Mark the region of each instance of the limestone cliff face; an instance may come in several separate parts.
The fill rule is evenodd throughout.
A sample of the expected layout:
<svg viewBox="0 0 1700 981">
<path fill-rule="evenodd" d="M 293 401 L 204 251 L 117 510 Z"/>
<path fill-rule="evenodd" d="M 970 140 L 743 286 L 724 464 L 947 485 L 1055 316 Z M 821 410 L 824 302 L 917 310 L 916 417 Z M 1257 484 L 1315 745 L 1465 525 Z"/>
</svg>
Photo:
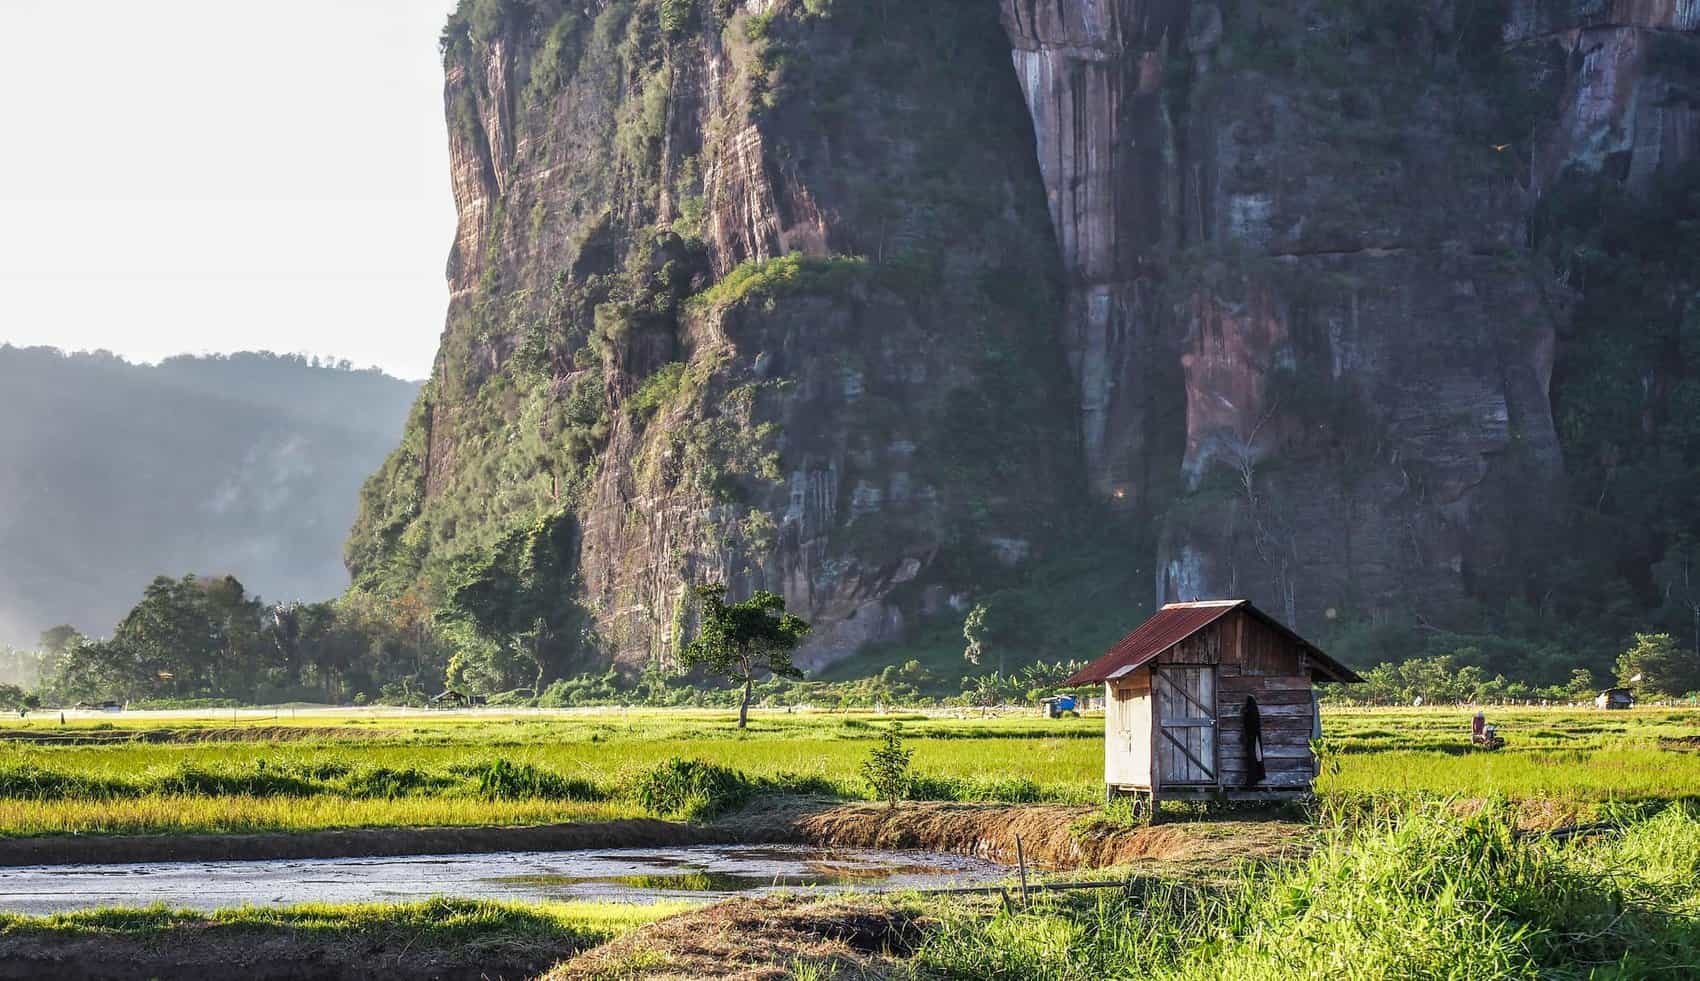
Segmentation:
<svg viewBox="0 0 1700 981">
<path fill-rule="evenodd" d="M 1669 172 L 1700 154 L 1700 109 L 1682 91 L 1683 76 L 1690 74 L 1700 28 L 1700 4 L 1690 0 L 1518 0 L 1512 6 L 1504 34 L 1506 43 L 1522 47 L 1549 45 L 1564 54 L 1563 93 L 1555 117 L 1532 146 L 1534 191 L 1548 187 L 1573 164 L 1608 173 L 1635 188 L 1644 188 L 1655 175 Z"/>
<path fill-rule="evenodd" d="M 1081 390 L 1084 434 L 1094 489 L 1133 500 L 1147 493 L 1138 477 L 1180 472 L 1179 494 L 1152 504 L 1163 530 L 1156 586 L 1159 600 L 1248 593 L 1294 622 L 1316 624 L 1326 615 L 1418 610 L 1441 619 L 1472 596 L 1512 592 L 1563 498 L 1563 468 L 1548 391 L 1567 292 L 1531 254 L 1528 223 L 1543 188 L 1568 167 L 1612 168 L 1634 185 L 1695 155 L 1694 104 L 1666 96 L 1669 46 L 1693 43 L 1694 3 L 1266 4 L 1169 0 L 1003 0 L 1003 20 L 1030 109 L 1069 286 L 1064 336 Z"/>
<path fill-rule="evenodd" d="M 774 588 L 817 627 L 802 661 L 816 666 L 959 609 L 977 585 L 974 570 L 1017 564 L 1039 549 L 1081 481 L 1066 366 L 1053 345 L 1057 262 L 1026 119 L 994 15 L 966 4 L 813 13 L 803 5 L 600 0 L 589 4 L 466 4 L 444 37 L 455 190 L 461 221 L 449 272 L 454 296 L 437 369 L 408 445 L 375 480 L 349 555 L 359 582 L 382 590 L 420 579 L 442 596 L 458 562 L 538 511 L 562 510 L 581 527 L 577 590 L 594 619 L 596 639 L 578 652 L 636 667 L 670 658 L 685 620 L 681 599 L 691 581 L 727 580 L 737 592 Z"/>
<path fill-rule="evenodd" d="M 632 666 L 668 657 L 684 625 L 679 598 L 693 579 L 779 590 L 818 627 L 807 661 L 818 666 L 960 610 L 1004 571 L 1054 557 L 1067 517 L 1106 508 L 1150 587 L 1109 603 L 1245 594 L 1305 627 L 1335 615 L 1445 617 L 1472 602 L 1515 593 L 1550 545 L 1567 489 L 1551 386 L 1578 292 L 1537 249 L 1532 223 L 1551 187 L 1581 171 L 1643 189 L 1700 156 L 1695 0 L 967 0 L 863 5 L 842 0 L 466 0 L 444 39 L 459 232 L 448 269 L 454 294 L 436 373 L 402 447 L 369 486 L 348 556 L 358 582 L 377 590 L 421 582 L 441 596 L 458 564 L 539 511 L 565 514 L 579 527 L 576 595 L 594 620 L 594 642 L 562 646 Z"/>
</svg>

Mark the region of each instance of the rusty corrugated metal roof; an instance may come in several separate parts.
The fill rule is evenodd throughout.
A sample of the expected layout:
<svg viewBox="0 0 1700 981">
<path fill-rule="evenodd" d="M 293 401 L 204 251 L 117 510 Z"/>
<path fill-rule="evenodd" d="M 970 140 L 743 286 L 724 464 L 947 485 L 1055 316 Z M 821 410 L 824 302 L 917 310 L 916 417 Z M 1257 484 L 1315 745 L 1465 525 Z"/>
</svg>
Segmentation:
<svg viewBox="0 0 1700 981">
<path fill-rule="evenodd" d="M 1099 684 L 1136 668 L 1232 611 L 1243 608 L 1303 646 L 1317 661 L 1322 672 L 1337 681 L 1354 682 L 1363 680 L 1348 668 L 1326 655 L 1282 624 L 1258 610 L 1245 600 L 1220 600 L 1168 604 L 1092 662 L 1064 682 L 1065 687 Z"/>
<path fill-rule="evenodd" d="M 1243 600 L 1168 604 L 1111 647 L 1108 651 L 1064 682 L 1065 687 L 1102 683 L 1124 669 L 1131 670 L 1247 602 Z"/>
</svg>

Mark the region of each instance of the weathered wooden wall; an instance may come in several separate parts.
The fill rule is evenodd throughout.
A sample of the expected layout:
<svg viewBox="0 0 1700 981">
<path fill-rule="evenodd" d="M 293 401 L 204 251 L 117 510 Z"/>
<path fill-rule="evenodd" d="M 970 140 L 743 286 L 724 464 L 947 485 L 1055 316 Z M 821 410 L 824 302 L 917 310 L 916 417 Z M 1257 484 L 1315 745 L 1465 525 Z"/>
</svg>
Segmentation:
<svg viewBox="0 0 1700 981">
<path fill-rule="evenodd" d="M 1244 789 L 1246 774 L 1242 716 L 1247 696 L 1255 697 L 1259 709 L 1266 780 L 1257 786 L 1287 789 L 1309 787 L 1315 771 L 1309 746 L 1313 725 L 1313 689 L 1308 656 L 1291 641 L 1256 618 L 1239 612 L 1212 625 L 1227 635 L 1226 644 L 1231 650 L 1218 669 L 1218 724 L 1219 760 L 1224 788 Z"/>
</svg>

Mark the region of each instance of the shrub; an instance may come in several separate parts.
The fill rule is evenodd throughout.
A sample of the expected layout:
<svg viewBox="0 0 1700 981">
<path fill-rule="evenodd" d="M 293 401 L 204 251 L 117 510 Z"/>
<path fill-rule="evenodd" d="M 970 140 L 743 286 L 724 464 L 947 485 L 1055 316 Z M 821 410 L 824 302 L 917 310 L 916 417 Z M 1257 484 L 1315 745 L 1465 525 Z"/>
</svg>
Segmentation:
<svg viewBox="0 0 1700 981">
<path fill-rule="evenodd" d="M 708 819 L 740 805 L 750 798 L 754 788 L 749 780 L 739 771 L 698 760 L 673 757 L 642 776 L 637 785 L 636 796 L 641 806 L 656 816 L 696 821 Z"/>
<path fill-rule="evenodd" d="M 659 23 L 663 33 L 671 39 L 677 37 L 691 28 L 696 11 L 696 0 L 661 0 L 659 10 Z"/>
<path fill-rule="evenodd" d="M 308 796 L 319 792 L 321 788 L 298 775 L 279 769 L 268 769 L 262 759 L 249 771 L 231 768 L 209 769 L 190 764 L 180 764 L 172 771 L 153 781 L 149 789 L 156 793 L 216 797 L 239 796 L 269 797 L 274 796 Z"/>
<path fill-rule="evenodd" d="M 886 800 L 889 807 L 894 808 L 908 791 L 911 781 L 909 770 L 914 751 L 902 745 L 901 722 L 894 722 L 886 731 L 880 744 L 875 747 L 861 766 L 862 774 L 876 798 Z"/>
<path fill-rule="evenodd" d="M 393 798 L 438 791 L 453 785 L 453 780 L 421 770 L 415 767 L 395 768 L 379 766 L 358 771 L 349 776 L 343 786 L 351 796 L 359 798 Z"/>
<path fill-rule="evenodd" d="M 477 779 L 476 793 L 489 800 L 556 799 L 591 801 L 607 799 L 607 793 L 591 781 L 568 777 L 528 764 L 516 764 L 505 759 L 451 766 L 451 772 Z"/>
</svg>

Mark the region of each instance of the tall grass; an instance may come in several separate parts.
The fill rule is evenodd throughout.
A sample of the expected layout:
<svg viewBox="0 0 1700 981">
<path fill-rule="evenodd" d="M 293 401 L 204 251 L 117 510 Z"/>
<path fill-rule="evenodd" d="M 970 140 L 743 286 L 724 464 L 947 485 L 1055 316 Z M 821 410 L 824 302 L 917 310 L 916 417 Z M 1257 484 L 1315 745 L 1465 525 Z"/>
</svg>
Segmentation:
<svg viewBox="0 0 1700 981">
<path fill-rule="evenodd" d="M 1423 804 L 1370 828 L 1338 829 L 1307 861 L 1282 869 L 1248 869 L 1219 883 L 1160 881 L 1145 884 L 1135 895 L 1059 899 L 985 920 L 957 912 L 919 954 L 919 965 L 954 977 L 1231 979 L 1300 978 L 1617 978 L 1691 975 L 1700 960 L 1700 820 L 1678 804 L 1603 840 L 1566 843 L 1515 835 L 1505 812 L 1491 807 L 1465 819 L 1437 806 Z"/>
</svg>

